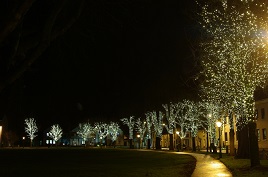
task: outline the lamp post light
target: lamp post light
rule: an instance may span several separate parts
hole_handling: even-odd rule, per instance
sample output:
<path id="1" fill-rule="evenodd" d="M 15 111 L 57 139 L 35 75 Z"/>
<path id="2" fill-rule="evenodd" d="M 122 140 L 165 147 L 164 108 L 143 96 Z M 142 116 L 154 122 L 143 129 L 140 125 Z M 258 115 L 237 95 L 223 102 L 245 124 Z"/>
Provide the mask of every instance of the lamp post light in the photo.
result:
<path id="1" fill-rule="evenodd" d="M 0 147 L 2 147 L 2 126 L 0 126 Z"/>
<path id="2" fill-rule="evenodd" d="M 140 150 L 140 135 L 137 135 L 138 141 L 138 147 Z"/>
<path id="3" fill-rule="evenodd" d="M 24 147 L 25 143 L 24 145 L 25 141 L 25 137 L 24 136 L 22 137 L 23 143 L 23 149 Z"/>
<path id="4" fill-rule="evenodd" d="M 221 131 L 220 133 L 221 130 L 222 122 L 218 121 L 217 120 L 216 124 L 219 129 L 219 158 L 222 158 L 221 145 L 221 137 L 220 139 L 221 135 Z"/>

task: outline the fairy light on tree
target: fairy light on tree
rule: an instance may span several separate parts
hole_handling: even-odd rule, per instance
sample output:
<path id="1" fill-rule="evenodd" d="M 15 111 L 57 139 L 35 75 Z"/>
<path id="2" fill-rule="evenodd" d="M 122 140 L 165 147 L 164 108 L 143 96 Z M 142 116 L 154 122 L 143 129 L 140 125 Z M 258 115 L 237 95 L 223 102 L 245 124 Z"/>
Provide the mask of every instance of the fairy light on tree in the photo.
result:
<path id="1" fill-rule="evenodd" d="M 185 101 L 185 102 L 188 112 L 187 111 L 188 123 L 188 129 L 191 133 L 192 139 L 192 150 L 195 151 L 196 151 L 196 139 L 199 128 L 202 126 L 203 121 L 201 119 L 201 114 L 202 116 L 201 109 L 201 104 L 200 102 L 196 102 L 188 100 Z"/>
<path id="2" fill-rule="evenodd" d="M 88 123 L 80 123 L 77 131 L 78 136 L 82 138 L 84 142 L 85 148 L 86 146 L 87 143 L 86 142 L 88 137 L 91 132 L 93 132 L 93 127 Z"/>
<path id="3" fill-rule="evenodd" d="M 169 107 L 168 104 L 164 104 L 162 105 L 165 110 L 166 113 L 165 116 L 167 120 L 167 125 L 166 123 L 165 127 L 167 130 L 169 134 L 170 144 L 169 150 L 170 148 L 170 150 L 174 150 L 173 140 L 173 136 L 174 130 L 176 127 L 176 117 L 174 113 L 174 107 L 172 103 L 170 103 Z"/>
<path id="4" fill-rule="evenodd" d="M 129 130 L 129 134 L 130 148 L 132 148 L 133 133 L 135 123 L 134 116 L 130 116 L 129 120 L 128 118 L 122 118 L 121 120 L 123 124 L 128 126 Z"/>
<path id="5" fill-rule="evenodd" d="M 30 145 L 32 148 L 32 143 L 33 139 L 37 136 L 36 133 L 38 132 L 38 128 L 36 124 L 36 120 L 33 118 L 28 118 L 26 119 L 25 120 L 25 125 L 26 123 L 25 131 L 30 139 Z"/>
<path id="6" fill-rule="evenodd" d="M 151 145 L 152 133 L 152 126 L 153 126 L 151 118 L 151 112 L 147 112 L 146 114 L 145 112 L 146 119 L 147 133 L 147 149 L 150 149 Z"/>
<path id="7" fill-rule="evenodd" d="M 161 147 L 160 143 L 162 135 L 163 129 L 163 114 L 160 110 L 157 117 L 157 113 L 158 112 L 154 111 L 152 112 L 151 113 L 151 118 L 155 134 L 156 134 L 156 140 L 155 145 L 156 149 L 161 149 Z"/>
<path id="8" fill-rule="evenodd" d="M 137 132 L 138 132 L 140 136 L 140 140 L 139 141 L 143 142 L 144 137 L 146 130 L 146 122 L 145 121 L 141 121 L 141 118 L 138 118 L 135 123 Z"/>
<path id="9" fill-rule="evenodd" d="M 95 123 L 94 124 L 94 128 L 93 128 L 95 133 L 99 136 L 99 141 L 101 148 L 102 146 L 103 140 L 106 138 L 109 133 L 109 128 L 108 124 L 101 122 L 97 122 Z"/>
<path id="10" fill-rule="evenodd" d="M 58 139 L 59 141 L 62 136 L 62 132 L 63 134 L 62 129 L 58 124 L 53 124 L 55 125 L 52 125 L 50 130 L 49 133 L 49 137 L 51 137 L 53 139 L 57 146 Z"/>
<path id="11" fill-rule="evenodd" d="M 187 104 L 187 100 L 183 100 L 182 102 L 175 103 L 173 104 L 175 112 L 176 118 L 176 124 L 181 128 L 176 132 L 178 132 L 178 136 L 179 136 L 181 140 L 181 144 L 183 144 L 183 140 L 186 136 L 188 131 L 188 115 L 187 115 L 189 110 L 188 109 Z"/>
<path id="12" fill-rule="evenodd" d="M 119 124 L 115 122 L 110 122 L 109 127 L 109 132 L 111 136 L 112 144 L 113 142 L 114 146 L 117 139 L 119 133 L 120 127 L 119 129 Z"/>
<path id="13" fill-rule="evenodd" d="M 236 114 L 238 130 L 240 131 L 244 126 L 248 124 L 249 130 L 251 165 L 252 166 L 258 165 L 260 162 L 258 158 L 258 142 L 255 134 L 256 126 L 254 119 L 254 92 L 257 87 L 263 87 L 267 76 L 267 56 L 268 52 L 266 35 L 268 30 L 267 25 L 267 20 L 268 16 L 266 2 L 250 0 L 233 1 L 223 0 L 218 0 L 214 1 L 209 1 L 202 5 L 201 1 L 197 1 L 201 6 L 202 9 L 200 14 L 201 18 L 200 22 L 206 34 L 204 41 L 201 45 L 202 51 L 202 64 L 204 69 L 203 73 L 205 77 L 204 89 L 207 95 L 214 100 L 220 100 L 228 101 L 232 106 L 231 108 L 233 113 Z"/>

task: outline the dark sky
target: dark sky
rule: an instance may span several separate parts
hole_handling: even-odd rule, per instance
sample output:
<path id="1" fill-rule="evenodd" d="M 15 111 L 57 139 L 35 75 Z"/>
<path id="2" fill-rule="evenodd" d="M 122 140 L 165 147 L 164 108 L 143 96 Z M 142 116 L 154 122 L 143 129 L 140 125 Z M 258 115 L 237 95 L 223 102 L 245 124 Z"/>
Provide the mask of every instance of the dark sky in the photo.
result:
<path id="1" fill-rule="evenodd" d="M 161 104 L 186 98 L 196 97 L 196 89 L 191 80 L 196 70 L 194 59 L 189 47 L 189 40 L 197 35 L 195 21 L 190 17 L 193 5 L 193 0 L 170 0 L 159 3 L 152 1 L 139 1 L 126 6 L 115 6 L 104 9 L 101 5 L 87 6 L 77 23 L 63 36 L 52 44 L 45 54 L 23 75 L 23 88 L 17 97 L 17 105 L 23 113 L 22 120 L 26 117 L 35 117 L 43 129 L 57 122 L 67 129 L 72 129 L 79 123 L 87 120 L 94 121 L 103 121 L 116 120 L 133 115 L 137 117 L 144 116 L 145 111 L 162 110 Z"/>

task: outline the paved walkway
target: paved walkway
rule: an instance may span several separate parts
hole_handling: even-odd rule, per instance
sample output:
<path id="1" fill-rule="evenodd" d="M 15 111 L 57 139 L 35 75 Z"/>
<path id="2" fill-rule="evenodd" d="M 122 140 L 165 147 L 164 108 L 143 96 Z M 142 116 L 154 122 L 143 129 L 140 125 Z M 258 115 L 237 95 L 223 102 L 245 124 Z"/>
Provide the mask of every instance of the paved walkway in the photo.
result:
<path id="1" fill-rule="evenodd" d="M 223 163 L 218 160 L 215 159 L 208 155 L 195 153 L 180 152 L 176 152 L 174 153 L 183 154 L 188 154 L 196 158 L 197 162 L 196 163 L 196 167 L 192 175 L 192 177 L 232 177 L 232 175 L 228 169 Z"/>

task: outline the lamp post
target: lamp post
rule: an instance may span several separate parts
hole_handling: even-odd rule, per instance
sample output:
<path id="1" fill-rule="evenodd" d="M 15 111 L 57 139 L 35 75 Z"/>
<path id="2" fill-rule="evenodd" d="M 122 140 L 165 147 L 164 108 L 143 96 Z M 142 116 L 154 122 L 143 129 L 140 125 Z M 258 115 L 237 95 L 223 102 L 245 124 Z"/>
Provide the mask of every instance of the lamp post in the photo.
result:
<path id="1" fill-rule="evenodd" d="M 222 158 L 221 145 L 221 137 L 220 139 L 221 135 L 220 128 L 221 128 L 222 122 L 218 121 L 217 120 L 216 124 L 219 129 L 219 152 L 220 150 L 219 154 L 219 158 Z"/>
<path id="2" fill-rule="evenodd" d="M 138 147 L 140 150 L 140 135 L 137 135 L 138 141 Z"/>
<path id="3" fill-rule="evenodd" d="M 179 139 L 179 131 L 176 131 L 178 141 L 177 144 L 177 150 L 178 152 L 181 148 L 181 142 L 178 142 L 182 140 Z"/>
<path id="4" fill-rule="evenodd" d="M 23 149 L 24 147 L 25 139 L 24 135 L 22 138 L 23 142 Z"/>

